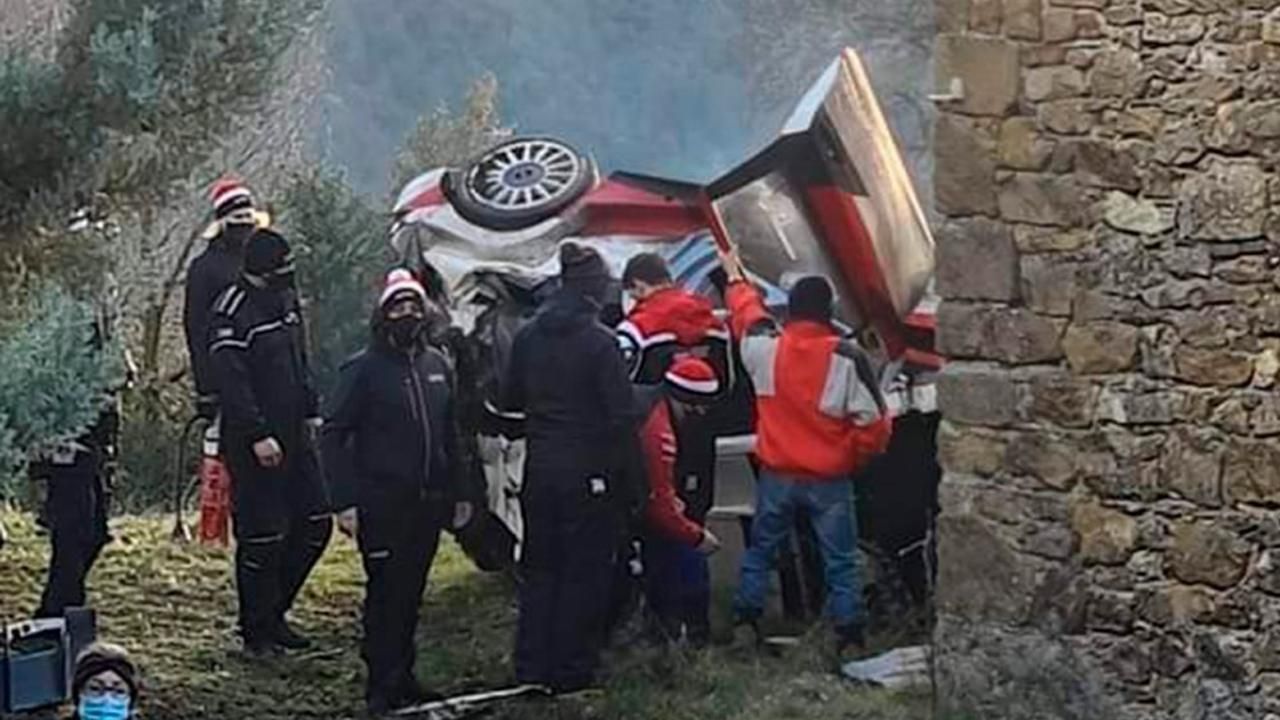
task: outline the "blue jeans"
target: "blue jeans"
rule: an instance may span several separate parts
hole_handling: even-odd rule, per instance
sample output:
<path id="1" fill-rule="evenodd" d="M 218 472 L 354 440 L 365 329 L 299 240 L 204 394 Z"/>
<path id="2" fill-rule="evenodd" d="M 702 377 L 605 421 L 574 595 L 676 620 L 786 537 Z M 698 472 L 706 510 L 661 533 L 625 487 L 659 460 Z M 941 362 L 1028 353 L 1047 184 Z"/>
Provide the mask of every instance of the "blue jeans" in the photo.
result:
<path id="1" fill-rule="evenodd" d="M 864 623 L 865 614 L 857 549 L 857 531 L 852 482 L 848 478 L 803 482 L 762 469 L 757 483 L 755 516 L 752 522 L 750 544 L 743 558 L 739 585 L 734 605 L 736 613 L 743 619 L 755 619 L 763 613 L 775 557 L 780 546 L 787 541 L 795 525 L 797 511 L 805 511 L 810 517 L 823 558 L 828 614 L 837 627 Z"/>

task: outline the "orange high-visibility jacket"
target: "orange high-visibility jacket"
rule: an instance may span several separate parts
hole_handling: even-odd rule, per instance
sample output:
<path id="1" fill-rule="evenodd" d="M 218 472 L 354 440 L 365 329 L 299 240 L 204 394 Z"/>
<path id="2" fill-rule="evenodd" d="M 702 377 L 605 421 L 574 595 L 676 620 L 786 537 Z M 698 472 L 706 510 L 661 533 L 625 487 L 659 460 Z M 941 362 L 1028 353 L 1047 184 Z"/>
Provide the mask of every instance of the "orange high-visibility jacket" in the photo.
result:
<path id="1" fill-rule="evenodd" d="M 820 480 L 845 479 L 887 448 L 892 428 L 879 386 L 863 350 L 841 338 L 830 325 L 808 321 L 791 321 L 780 329 L 766 309 L 757 290 L 744 281 L 730 285 L 726 294 L 734 337 L 740 345 L 742 361 L 754 383 L 758 418 L 756 456 L 767 470 L 801 479 Z"/>

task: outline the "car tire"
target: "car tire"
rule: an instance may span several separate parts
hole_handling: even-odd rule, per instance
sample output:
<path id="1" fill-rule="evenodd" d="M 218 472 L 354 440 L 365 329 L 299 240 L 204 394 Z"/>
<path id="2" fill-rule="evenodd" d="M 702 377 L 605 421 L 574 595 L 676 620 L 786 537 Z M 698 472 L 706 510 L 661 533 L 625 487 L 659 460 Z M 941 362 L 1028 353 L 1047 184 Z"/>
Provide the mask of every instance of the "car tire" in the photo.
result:
<path id="1" fill-rule="evenodd" d="M 568 144 L 550 137 L 518 137 L 507 141 L 483 153 L 460 169 L 451 170 L 445 177 L 444 190 L 453 207 L 461 217 L 478 226 L 497 231 L 514 231 L 530 227 L 551 218 L 569 206 L 595 185 L 598 177 L 594 161 Z"/>

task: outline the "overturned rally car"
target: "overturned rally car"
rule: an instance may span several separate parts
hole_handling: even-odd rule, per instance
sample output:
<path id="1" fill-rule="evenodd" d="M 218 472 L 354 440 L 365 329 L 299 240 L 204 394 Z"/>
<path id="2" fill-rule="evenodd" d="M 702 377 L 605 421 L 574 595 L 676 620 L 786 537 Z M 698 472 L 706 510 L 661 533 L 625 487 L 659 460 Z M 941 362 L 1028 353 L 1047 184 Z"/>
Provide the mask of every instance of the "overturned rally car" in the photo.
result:
<path id="1" fill-rule="evenodd" d="M 771 306 L 785 307 L 786 289 L 799 277 L 818 273 L 832 280 L 838 294 L 838 323 L 877 360 L 895 422 L 893 446 L 858 482 L 860 525 L 879 591 L 894 583 L 894 596 L 923 601 L 928 586 L 938 471 L 934 438 L 938 424 L 932 380 L 942 361 L 933 351 L 935 302 L 929 291 L 934 268 L 934 244 L 923 212 L 857 53 L 845 51 L 800 101 L 775 142 L 708 186 L 620 172 L 602 178 L 593 159 L 556 138 L 519 136 L 494 147 L 463 167 L 434 169 L 412 180 L 395 203 L 391 242 L 406 262 L 419 268 L 460 335 L 460 372 L 472 393 L 460 415 L 474 433 L 490 492 L 490 507 L 518 542 L 521 532 L 519 500 L 523 446 L 504 439 L 492 401 L 515 333 L 553 289 L 558 244 L 569 238 L 592 245 L 611 263 L 616 276 L 630 256 L 655 251 L 667 258 L 677 282 L 724 305 L 715 247 L 736 247 Z M 722 415 L 713 522 L 745 528 L 750 521 L 754 476 L 747 455 L 751 449 L 749 389 L 743 388 Z M 807 572 L 784 573 L 784 606 L 797 614 L 820 607 L 820 583 L 806 583 Z M 798 557 L 810 563 L 817 561 L 804 532 L 798 532 Z M 621 319 L 620 290 L 609 321 Z M 721 538 L 745 535 L 720 527 Z"/>

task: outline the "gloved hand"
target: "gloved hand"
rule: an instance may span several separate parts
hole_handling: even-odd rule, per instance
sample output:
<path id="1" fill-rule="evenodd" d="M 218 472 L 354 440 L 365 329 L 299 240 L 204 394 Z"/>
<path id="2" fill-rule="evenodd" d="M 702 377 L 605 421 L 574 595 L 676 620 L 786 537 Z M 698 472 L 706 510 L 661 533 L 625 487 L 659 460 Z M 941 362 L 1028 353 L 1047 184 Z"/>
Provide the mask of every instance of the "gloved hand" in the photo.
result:
<path id="1" fill-rule="evenodd" d="M 196 398 L 195 403 L 195 408 L 196 416 L 201 419 L 206 421 L 213 422 L 217 417 L 219 410 L 217 397 L 213 395 L 201 395 Z"/>
<path id="2" fill-rule="evenodd" d="M 719 539 L 708 529 L 704 529 L 702 538 L 697 547 L 697 551 L 705 556 L 709 556 L 716 553 L 721 549 L 722 545 Z"/>

